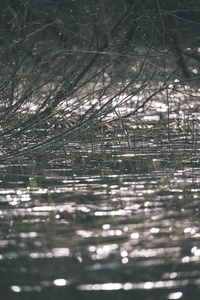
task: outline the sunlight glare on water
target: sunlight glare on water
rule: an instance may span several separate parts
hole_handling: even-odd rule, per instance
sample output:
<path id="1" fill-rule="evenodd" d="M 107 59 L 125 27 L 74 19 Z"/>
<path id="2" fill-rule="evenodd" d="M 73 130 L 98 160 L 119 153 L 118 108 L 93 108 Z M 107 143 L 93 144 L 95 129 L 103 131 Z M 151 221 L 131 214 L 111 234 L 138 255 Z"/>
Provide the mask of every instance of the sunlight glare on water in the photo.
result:
<path id="1" fill-rule="evenodd" d="M 2 230 L 0 244 L 0 269 L 3 276 L 2 284 L 8 299 L 15 295 L 21 295 L 22 299 L 27 299 L 36 293 L 44 298 L 50 288 L 52 293 L 47 294 L 50 300 L 56 293 L 65 292 L 69 299 L 73 299 L 72 294 L 77 292 L 80 298 L 84 295 L 89 299 L 106 291 L 110 293 L 120 292 L 126 298 L 129 291 L 144 299 L 151 293 L 153 299 L 162 295 L 162 299 L 187 299 L 187 290 L 198 292 L 200 283 L 199 206 L 199 150 L 191 141 L 184 150 L 184 136 L 171 135 L 172 144 L 170 146 L 166 136 L 156 136 L 149 126 L 151 141 L 146 140 L 146 132 L 136 137 L 135 132 L 129 131 L 129 143 L 123 138 L 124 132 L 120 133 L 121 142 L 113 142 L 105 135 L 105 152 L 101 152 L 97 143 L 97 152 L 93 153 L 92 147 L 82 152 L 82 157 L 77 161 L 62 156 L 48 164 L 43 168 L 30 165 L 4 167 L 7 172 L 0 177 L 0 220 Z M 146 117 L 140 120 L 149 124 L 159 119 Z M 160 106 L 160 114 L 166 108 Z M 11 277 L 6 277 L 7 272 L 12 273 Z"/>

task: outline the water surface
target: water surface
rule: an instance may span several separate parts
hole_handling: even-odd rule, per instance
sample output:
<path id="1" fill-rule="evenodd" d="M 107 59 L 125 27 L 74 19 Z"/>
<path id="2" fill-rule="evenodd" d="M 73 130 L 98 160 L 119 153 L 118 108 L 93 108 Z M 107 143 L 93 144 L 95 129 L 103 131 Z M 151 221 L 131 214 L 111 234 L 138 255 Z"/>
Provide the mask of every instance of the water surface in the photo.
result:
<path id="1" fill-rule="evenodd" d="M 147 128 L 120 130 L 115 141 L 112 132 L 105 133 L 104 139 L 96 134 L 95 143 L 79 144 L 75 143 L 67 145 L 65 154 L 56 150 L 48 159 L 35 158 L 22 162 L 12 162 L 1 165 L 0 198 L 0 216 L 1 230 L 0 253 L 1 299 L 63 299 L 67 297 L 71 299 L 111 299 L 172 299 L 199 299 L 200 285 L 200 258 L 199 201 L 200 193 L 199 146 L 197 130 L 195 135 L 171 128 L 169 141 L 169 132 L 154 125 Z M 71 156 L 71 148 L 76 155 Z"/>

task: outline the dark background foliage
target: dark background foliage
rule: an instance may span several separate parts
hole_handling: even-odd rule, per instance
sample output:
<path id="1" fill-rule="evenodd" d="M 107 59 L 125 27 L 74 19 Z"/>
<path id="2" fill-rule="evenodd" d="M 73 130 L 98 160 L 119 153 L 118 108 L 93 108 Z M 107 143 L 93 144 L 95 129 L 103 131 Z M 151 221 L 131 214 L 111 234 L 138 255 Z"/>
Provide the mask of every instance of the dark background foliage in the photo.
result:
<path id="1" fill-rule="evenodd" d="M 197 0 L 189 1 L 155 0 L 151 1 L 129 0 L 110 1 L 86 0 L 81 1 L 65 0 L 55 1 L 51 0 L 41 1 L 12 0 L 1 3 L 0 18 L 0 47 L 1 51 L 0 62 L 1 79 L 0 88 L 0 101 L 1 110 L 0 114 L 1 130 L 0 135 L 2 147 L 10 155 L 17 155 L 37 149 L 50 150 L 60 141 L 65 144 L 70 140 L 80 135 L 99 122 L 113 110 L 113 95 L 118 96 L 125 92 L 129 95 L 136 95 L 147 87 L 151 82 L 160 80 L 163 84 L 155 91 L 158 93 L 166 89 L 171 82 L 178 78 L 179 83 L 188 85 L 195 90 L 199 83 L 198 68 L 200 58 L 199 51 L 199 20 L 200 4 Z M 89 104 L 88 99 L 97 98 L 99 103 L 104 95 L 108 100 L 99 108 L 97 104 Z M 88 106 L 84 113 L 80 111 L 87 102 Z M 140 103 L 136 105 L 134 115 L 138 110 Z M 145 106 L 147 99 L 141 105 Z"/>

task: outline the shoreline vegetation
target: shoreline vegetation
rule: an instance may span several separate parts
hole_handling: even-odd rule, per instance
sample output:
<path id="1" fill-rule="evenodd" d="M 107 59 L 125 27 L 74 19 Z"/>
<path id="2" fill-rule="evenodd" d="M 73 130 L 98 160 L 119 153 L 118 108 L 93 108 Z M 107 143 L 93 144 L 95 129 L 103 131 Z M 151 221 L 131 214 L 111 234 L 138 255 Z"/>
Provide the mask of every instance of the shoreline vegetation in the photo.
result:
<path id="1" fill-rule="evenodd" d="M 118 133 L 123 129 L 127 138 L 130 130 L 147 130 L 156 126 L 167 131 L 170 145 L 170 131 L 177 127 L 193 130 L 194 126 L 198 127 L 199 119 L 198 112 L 200 59 L 199 36 L 199 23 L 200 6 L 198 1 L 179 1 L 175 4 L 171 1 L 116 1 L 59 1 L 11 1 L 1 4 L 1 37 L 0 48 L 1 52 L 0 63 L 1 76 L 0 93 L 0 119 L 1 159 L 11 159 L 44 155 L 61 148 L 64 153 L 70 144 L 75 141 L 81 144 L 93 143 L 100 138 L 112 135 L 114 140 Z M 148 124 L 153 112 L 158 117 L 152 124 Z"/>

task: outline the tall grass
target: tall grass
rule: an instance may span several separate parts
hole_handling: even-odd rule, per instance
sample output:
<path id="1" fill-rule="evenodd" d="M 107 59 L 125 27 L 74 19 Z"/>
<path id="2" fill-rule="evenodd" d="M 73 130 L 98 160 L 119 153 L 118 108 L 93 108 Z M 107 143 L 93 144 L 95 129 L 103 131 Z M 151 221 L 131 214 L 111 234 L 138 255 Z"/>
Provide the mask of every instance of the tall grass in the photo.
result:
<path id="1" fill-rule="evenodd" d="M 176 7 L 172 2 L 160 1 L 93 1 L 89 0 L 79 1 L 9 1 L 1 5 L 1 25 L 0 30 L 1 38 L 0 77 L 0 120 L 1 158 L 7 158 L 37 154 L 44 154 L 57 149 L 65 149 L 66 145 L 75 140 L 83 144 L 85 137 L 95 143 L 94 137 L 107 125 L 111 132 L 116 126 L 126 126 L 148 111 L 154 101 L 158 101 L 168 106 L 168 120 L 172 108 L 171 101 L 174 102 L 174 98 L 169 96 L 174 93 L 182 95 L 178 107 L 185 105 L 188 99 L 198 97 L 199 69 L 198 65 L 200 58 L 198 45 L 199 13 L 199 6 L 196 0 L 189 3 L 178 1 Z"/>

